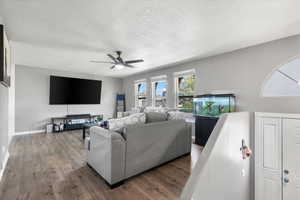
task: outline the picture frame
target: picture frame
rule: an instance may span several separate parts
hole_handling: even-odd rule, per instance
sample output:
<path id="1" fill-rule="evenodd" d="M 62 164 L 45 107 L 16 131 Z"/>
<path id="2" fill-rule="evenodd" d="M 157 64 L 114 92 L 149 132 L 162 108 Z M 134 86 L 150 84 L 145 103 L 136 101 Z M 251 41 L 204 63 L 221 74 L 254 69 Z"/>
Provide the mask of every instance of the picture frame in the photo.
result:
<path id="1" fill-rule="evenodd" d="M 7 36 L 6 37 L 4 25 L 0 24 L 0 83 L 6 87 L 10 87 L 10 75 L 11 65 L 10 48 Z"/>

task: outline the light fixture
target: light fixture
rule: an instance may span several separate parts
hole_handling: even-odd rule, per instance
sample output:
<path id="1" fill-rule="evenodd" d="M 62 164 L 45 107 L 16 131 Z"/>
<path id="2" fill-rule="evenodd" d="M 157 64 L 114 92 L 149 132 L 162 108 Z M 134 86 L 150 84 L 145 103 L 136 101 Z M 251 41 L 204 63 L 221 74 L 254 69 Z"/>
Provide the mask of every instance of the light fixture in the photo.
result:
<path id="1" fill-rule="evenodd" d="M 124 68 L 124 65 L 120 64 L 116 64 L 115 67 L 116 69 L 120 70 Z"/>

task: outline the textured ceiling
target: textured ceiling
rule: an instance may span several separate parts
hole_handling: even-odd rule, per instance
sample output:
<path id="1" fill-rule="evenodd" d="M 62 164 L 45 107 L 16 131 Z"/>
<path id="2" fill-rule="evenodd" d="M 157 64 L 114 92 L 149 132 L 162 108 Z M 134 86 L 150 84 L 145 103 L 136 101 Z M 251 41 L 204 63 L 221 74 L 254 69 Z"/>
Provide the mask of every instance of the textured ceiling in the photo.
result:
<path id="1" fill-rule="evenodd" d="M 77 0 L 25 0 L 0 0 L 0 14 L 6 23 L 9 37 L 14 43 L 17 64 L 104 75 L 109 76 L 122 77 L 189 59 L 201 58 L 293 35 L 300 33 L 300 17 L 299 12 L 300 0 L 254 0 L 250 1 L 242 0 L 113 0 L 91 0 L 87 1 Z M 136 69 L 117 70 L 113 71 L 109 69 L 110 65 L 88 63 L 91 59 L 108 60 L 105 54 L 117 50 L 122 50 L 126 59 L 143 58 L 145 62 L 137 65 Z"/>

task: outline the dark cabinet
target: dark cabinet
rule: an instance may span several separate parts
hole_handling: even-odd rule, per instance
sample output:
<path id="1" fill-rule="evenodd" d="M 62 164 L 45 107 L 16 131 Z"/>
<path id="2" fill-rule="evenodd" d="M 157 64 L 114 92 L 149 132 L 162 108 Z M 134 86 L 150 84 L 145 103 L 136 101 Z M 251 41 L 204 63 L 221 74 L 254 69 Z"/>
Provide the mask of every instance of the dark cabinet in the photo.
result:
<path id="1" fill-rule="evenodd" d="M 213 130 L 219 118 L 217 117 L 196 116 L 195 116 L 195 143 L 201 146 L 205 146 L 205 145 Z"/>

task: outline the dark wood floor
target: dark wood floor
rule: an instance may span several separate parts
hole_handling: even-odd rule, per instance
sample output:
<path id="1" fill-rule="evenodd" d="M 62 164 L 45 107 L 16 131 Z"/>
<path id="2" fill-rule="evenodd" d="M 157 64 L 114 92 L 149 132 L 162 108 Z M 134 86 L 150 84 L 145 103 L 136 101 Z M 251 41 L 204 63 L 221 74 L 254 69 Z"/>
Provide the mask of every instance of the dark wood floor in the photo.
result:
<path id="1" fill-rule="evenodd" d="M 80 132 L 73 131 L 60 134 L 40 134 L 21 136 L 16 136 L 13 140 L 10 147 L 10 157 L 2 180 L 0 184 L 0 200 L 46 200 L 50 199 L 63 200 L 116 200 L 120 199 L 125 200 L 142 200 L 179 199 L 180 194 L 190 174 L 192 168 L 195 164 L 200 154 L 201 149 L 198 145 L 193 145 L 191 156 L 185 156 L 160 167 L 127 180 L 124 185 L 112 190 L 106 185 L 102 178 L 98 175 L 86 165 L 86 154 Z"/>

